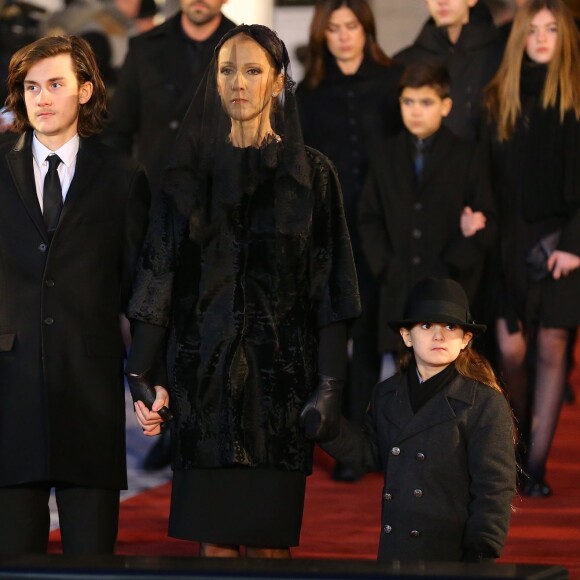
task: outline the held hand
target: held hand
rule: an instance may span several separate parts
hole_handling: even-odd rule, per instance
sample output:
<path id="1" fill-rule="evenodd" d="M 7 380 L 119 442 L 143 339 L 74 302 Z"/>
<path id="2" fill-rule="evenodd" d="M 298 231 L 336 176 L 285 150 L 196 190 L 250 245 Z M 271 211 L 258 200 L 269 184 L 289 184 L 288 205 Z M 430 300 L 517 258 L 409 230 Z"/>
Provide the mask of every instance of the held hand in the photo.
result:
<path id="1" fill-rule="evenodd" d="M 484 229 L 486 225 L 486 217 L 482 212 L 478 211 L 474 212 L 468 205 L 463 210 L 460 219 L 460 227 L 464 237 L 471 237 L 480 230 Z"/>
<path id="2" fill-rule="evenodd" d="M 135 401 L 134 406 L 137 420 L 143 431 L 145 436 L 155 436 L 161 434 L 162 428 L 164 421 L 158 412 L 164 408 L 168 410 L 169 400 L 169 395 L 166 389 L 160 386 L 154 386 L 156 396 L 150 410 L 144 402 L 139 400 Z"/>
<path id="3" fill-rule="evenodd" d="M 163 387 L 152 387 L 148 374 L 148 370 L 138 374 L 130 373 L 126 373 L 127 381 L 129 385 L 131 394 L 134 402 L 141 401 L 145 404 L 146 408 L 150 411 L 156 400 L 156 393 L 155 389 Z M 162 406 L 156 410 L 164 421 L 169 421 L 173 419 L 173 416 L 167 407 L 168 406 Z"/>
<path id="4" fill-rule="evenodd" d="M 565 277 L 573 271 L 580 267 L 580 257 L 571 253 L 559 250 L 555 250 L 551 254 L 547 262 L 548 269 L 552 272 L 553 279 L 557 280 L 563 277 Z"/>
<path id="5" fill-rule="evenodd" d="M 316 390 L 312 393 L 300 415 L 300 425 L 304 430 L 306 437 L 318 441 L 325 441 L 330 440 L 336 437 L 338 433 L 340 416 L 341 416 L 341 404 L 344 381 L 323 375 L 320 375 L 319 384 Z"/>

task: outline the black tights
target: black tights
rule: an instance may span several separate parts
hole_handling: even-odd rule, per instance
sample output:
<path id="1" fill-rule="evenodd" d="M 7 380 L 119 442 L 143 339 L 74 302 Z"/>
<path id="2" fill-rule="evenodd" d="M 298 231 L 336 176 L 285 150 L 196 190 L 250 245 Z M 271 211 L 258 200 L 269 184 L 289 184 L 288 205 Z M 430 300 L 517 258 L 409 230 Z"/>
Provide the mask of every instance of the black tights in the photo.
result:
<path id="1" fill-rule="evenodd" d="M 567 366 L 567 350 L 570 334 L 568 329 L 539 327 L 534 337 L 534 343 L 530 345 L 530 338 L 525 336 L 521 327 L 519 331 L 512 334 L 508 333 L 506 319 L 500 319 L 497 324 L 498 341 L 500 353 L 500 366 L 504 382 L 517 420 L 521 438 L 527 446 L 525 469 L 530 478 L 538 481 L 544 479 L 546 463 L 558 421 L 566 378 Z M 528 349 L 533 347 L 534 359 L 530 370 L 527 363 Z"/>

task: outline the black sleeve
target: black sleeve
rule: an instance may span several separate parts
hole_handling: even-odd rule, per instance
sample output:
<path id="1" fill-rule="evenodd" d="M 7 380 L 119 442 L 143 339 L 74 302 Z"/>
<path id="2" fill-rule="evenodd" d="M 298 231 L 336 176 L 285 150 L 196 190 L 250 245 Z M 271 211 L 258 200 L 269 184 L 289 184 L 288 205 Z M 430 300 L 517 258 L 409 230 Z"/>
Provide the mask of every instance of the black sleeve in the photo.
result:
<path id="1" fill-rule="evenodd" d="M 163 327 L 139 321 L 131 321 L 133 337 L 131 349 L 125 368 L 126 373 L 139 375 L 151 369 L 151 380 L 152 384 L 166 386 L 168 381 L 165 360 L 165 346 L 167 329 Z"/>
<path id="2" fill-rule="evenodd" d="M 341 380 L 346 379 L 347 361 L 347 326 L 345 322 L 336 322 L 320 328 L 319 333 L 319 342 L 318 365 L 319 374 Z"/>

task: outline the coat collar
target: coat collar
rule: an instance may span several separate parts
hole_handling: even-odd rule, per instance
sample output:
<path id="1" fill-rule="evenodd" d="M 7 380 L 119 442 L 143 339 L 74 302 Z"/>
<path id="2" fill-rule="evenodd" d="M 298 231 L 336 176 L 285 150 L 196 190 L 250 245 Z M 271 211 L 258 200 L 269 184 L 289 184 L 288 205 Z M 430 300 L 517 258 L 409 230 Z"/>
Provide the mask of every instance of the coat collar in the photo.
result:
<path id="1" fill-rule="evenodd" d="M 48 234 L 45 226 L 36 191 L 33 168 L 32 145 L 32 132 L 29 131 L 22 134 L 13 147 L 6 155 L 6 160 L 18 193 L 31 219 L 45 241 L 48 242 Z"/>
<path id="2" fill-rule="evenodd" d="M 38 201 L 34 178 L 32 154 L 32 131 L 27 131 L 21 135 L 13 147 L 6 155 L 7 162 L 19 195 L 29 215 L 45 241 L 49 241 L 48 235 Z M 81 139 L 75 169 L 75 174 L 68 191 L 59 222 L 59 229 L 69 214 L 93 182 L 102 165 L 102 157 L 94 139 Z"/>
<path id="3" fill-rule="evenodd" d="M 468 23 L 463 27 L 457 43 L 454 48 L 463 52 L 473 51 L 494 43 L 499 39 L 499 34 L 494 24 L 488 8 L 480 1 L 475 7 L 470 9 L 470 18 Z M 427 51 L 440 55 L 448 53 L 453 46 L 449 41 L 446 31 L 436 26 L 434 21 L 431 17 L 425 24 L 414 43 Z"/>
<path id="4" fill-rule="evenodd" d="M 323 82 L 330 83 L 328 84 L 355 82 L 366 79 L 372 79 L 377 77 L 384 73 L 389 67 L 380 64 L 372 60 L 369 56 L 365 55 L 358 70 L 352 75 L 345 75 L 340 69 L 331 53 L 326 48 L 325 61 L 324 59 L 325 74 Z"/>
<path id="5" fill-rule="evenodd" d="M 443 389 L 420 409 L 417 414 L 413 414 L 409 398 L 407 375 L 404 373 L 381 384 L 381 389 L 376 401 L 378 412 L 382 414 L 387 421 L 395 426 L 399 431 L 393 442 L 399 443 L 438 424 L 452 420 L 457 416 L 450 401 L 455 400 L 471 406 L 475 399 L 476 382 L 457 374 L 450 381 Z"/>

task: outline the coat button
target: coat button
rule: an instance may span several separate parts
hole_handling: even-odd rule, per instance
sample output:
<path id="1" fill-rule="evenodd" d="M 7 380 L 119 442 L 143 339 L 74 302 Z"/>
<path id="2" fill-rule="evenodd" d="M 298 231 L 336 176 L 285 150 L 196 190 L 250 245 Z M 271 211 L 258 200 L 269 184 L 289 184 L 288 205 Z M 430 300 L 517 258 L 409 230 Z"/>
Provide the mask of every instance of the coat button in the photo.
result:
<path id="1" fill-rule="evenodd" d="M 415 202 L 413 208 L 414 206 L 415 211 L 421 211 L 423 207 L 423 204 L 420 202 Z"/>
<path id="2" fill-rule="evenodd" d="M 409 533 L 409 535 L 413 538 L 418 538 L 420 536 L 420 532 L 417 530 L 411 530 Z"/>
<path id="3" fill-rule="evenodd" d="M 43 321 L 45 325 L 50 325 L 54 324 L 54 319 L 51 317 L 45 317 Z"/>
<path id="4" fill-rule="evenodd" d="M 412 264 L 415 265 L 420 265 L 422 261 L 420 256 L 414 256 L 412 259 Z"/>
<path id="5" fill-rule="evenodd" d="M 416 460 L 419 461 L 424 461 L 425 459 L 425 455 L 422 453 L 420 452 L 416 454 Z"/>
<path id="6" fill-rule="evenodd" d="M 47 287 L 51 288 L 55 286 L 55 282 L 51 279 L 46 279 L 45 282 L 46 287 Z"/>
<path id="7" fill-rule="evenodd" d="M 386 534 L 390 534 L 392 531 L 393 527 L 387 524 L 383 528 L 383 529 Z"/>
<path id="8" fill-rule="evenodd" d="M 44 243 L 41 243 L 38 247 L 37 249 L 42 252 L 46 252 L 47 248 L 48 250 L 48 245 Z"/>
<path id="9" fill-rule="evenodd" d="M 396 447 L 393 447 L 391 451 L 391 454 L 395 456 L 396 456 L 400 455 L 401 451 L 400 448 Z"/>
<path id="10" fill-rule="evenodd" d="M 175 120 L 171 120 L 169 124 L 169 128 L 173 130 L 177 130 L 178 129 L 180 124 L 179 121 Z"/>
<path id="11" fill-rule="evenodd" d="M 414 497 L 417 498 L 421 498 L 423 495 L 423 493 L 421 489 L 415 489 L 413 493 Z"/>
<path id="12" fill-rule="evenodd" d="M 386 501 L 391 501 L 392 499 L 392 494 L 391 494 L 387 492 L 385 494 L 384 492 L 383 499 Z"/>
<path id="13" fill-rule="evenodd" d="M 412 235 L 414 239 L 420 239 L 422 236 L 422 232 L 420 229 L 416 228 L 412 230 Z"/>

